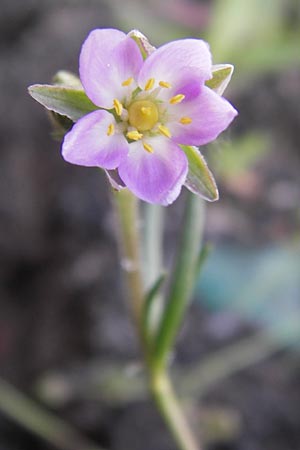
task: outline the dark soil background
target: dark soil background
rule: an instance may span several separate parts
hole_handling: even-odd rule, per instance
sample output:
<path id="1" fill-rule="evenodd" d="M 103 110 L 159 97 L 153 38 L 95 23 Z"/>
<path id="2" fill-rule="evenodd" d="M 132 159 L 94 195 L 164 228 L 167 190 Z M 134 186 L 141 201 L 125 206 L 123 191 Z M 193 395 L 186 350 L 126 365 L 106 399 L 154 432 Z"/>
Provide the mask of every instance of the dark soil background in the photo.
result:
<path id="1" fill-rule="evenodd" d="M 2 0 L 0 18 L 0 84 L 1 88 L 0 117 L 0 218 L 0 375 L 41 403 L 37 386 L 52 373 L 60 374 L 63 388 L 57 382 L 53 388 L 62 389 L 57 401 L 49 402 L 46 407 L 67 420 L 100 445 L 112 450 L 175 450 L 173 445 L 151 402 L 145 398 L 110 403 L 79 395 L 77 390 L 66 395 L 68 384 L 76 378 L 77 384 L 84 383 L 86 372 L 97 366 L 102 370 L 107 364 L 135 362 L 139 355 L 136 339 L 128 317 L 121 282 L 109 189 L 105 177 L 98 170 L 78 167 L 65 163 L 60 155 L 60 144 L 51 138 L 51 129 L 46 112 L 27 95 L 27 86 L 36 83 L 48 83 L 55 72 L 63 68 L 77 73 L 79 48 L 90 29 L 100 27 L 119 26 L 112 10 L 105 1 L 69 1 Z M 218 205 L 209 205 L 206 236 L 213 241 L 243 241 L 248 245 L 259 245 L 259 241 L 277 241 L 296 232 L 299 224 L 296 208 L 299 199 L 300 139 L 299 130 L 300 76 L 297 70 L 289 69 L 285 74 L 262 78 L 232 98 L 241 113 L 230 133 L 241 136 L 249 123 L 276 133 L 274 152 L 260 164 L 255 173 L 250 172 L 247 187 L 242 189 L 236 178 L 220 186 L 221 200 Z M 282 351 L 274 356 L 226 380 L 205 395 L 199 410 L 190 412 L 195 424 L 201 427 L 209 450 L 300 450 L 300 372 L 299 353 L 290 351 Z M 209 313 L 205 308 L 195 304 L 189 314 L 180 337 L 176 359 L 183 367 L 190 367 L 208 353 L 255 331 L 255 325 L 236 319 L 228 332 L 221 333 L 218 323 L 225 324 L 219 313 Z M 55 450 L 52 446 L 24 430 L 0 413 L 0 450 Z M 274 202 L 269 190 L 280 181 L 288 181 L 296 199 L 287 207 L 285 202 Z M 170 209 L 173 218 L 180 217 L 180 201 Z M 170 248 L 175 244 L 175 230 L 170 228 Z M 238 221 L 229 211 L 238 211 Z"/>

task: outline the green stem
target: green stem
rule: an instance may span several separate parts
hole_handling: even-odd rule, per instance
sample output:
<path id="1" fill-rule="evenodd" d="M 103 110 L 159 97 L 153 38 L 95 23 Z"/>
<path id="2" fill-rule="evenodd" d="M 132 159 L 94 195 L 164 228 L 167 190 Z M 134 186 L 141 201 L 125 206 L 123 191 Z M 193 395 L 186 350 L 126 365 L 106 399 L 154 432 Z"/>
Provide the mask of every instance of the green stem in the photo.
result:
<path id="1" fill-rule="evenodd" d="M 175 394 L 168 375 L 165 370 L 161 372 L 153 372 L 151 378 L 151 389 L 153 397 L 156 403 L 157 407 L 165 421 L 177 445 L 180 450 L 201 450 L 193 435 L 182 411 Z"/>
<path id="2" fill-rule="evenodd" d="M 169 353 L 173 345 L 186 308 L 188 304 L 194 287 L 195 275 L 199 258 L 200 245 L 202 237 L 204 218 L 204 202 L 192 194 L 188 194 L 184 215 L 183 232 L 181 242 L 180 242 L 168 298 L 159 328 L 156 340 L 156 346 L 153 361 L 157 370 L 161 370 L 166 364 Z"/>
<path id="3" fill-rule="evenodd" d="M 121 264 L 126 278 L 127 286 L 129 293 L 130 303 L 132 315 L 136 326 L 139 332 L 139 336 L 142 337 L 141 322 L 144 297 L 144 289 L 142 277 L 141 266 L 140 229 L 139 231 L 140 222 L 139 217 L 138 199 L 126 189 L 115 192 L 115 202 L 119 225 L 119 238 L 122 255 L 122 260 Z"/>
<path id="4" fill-rule="evenodd" d="M 163 207 L 159 205 L 146 203 L 144 206 L 144 218 L 143 241 L 143 269 L 145 288 L 148 292 L 151 290 L 162 276 L 163 272 L 162 265 L 162 255 L 163 247 L 162 238 L 164 215 L 164 211 Z M 147 332 L 151 341 L 157 332 L 157 327 L 159 323 L 163 307 L 163 296 L 160 288 L 158 289 L 152 302 L 149 311 L 147 311 Z"/>
<path id="5" fill-rule="evenodd" d="M 153 204 L 145 204 L 144 207 L 145 212 L 144 227 L 144 237 L 143 241 L 144 245 L 144 250 L 143 254 L 144 258 L 144 274 L 145 286 L 147 290 L 150 289 L 160 276 L 162 271 L 162 239 L 163 217 L 163 212 L 162 206 Z"/>
<path id="6" fill-rule="evenodd" d="M 90 442 L 69 425 L 46 410 L 30 399 L 4 380 L 0 379 L 0 410 L 7 416 L 29 431 L 47 441 L 61 450 L 104 450 Z"/>

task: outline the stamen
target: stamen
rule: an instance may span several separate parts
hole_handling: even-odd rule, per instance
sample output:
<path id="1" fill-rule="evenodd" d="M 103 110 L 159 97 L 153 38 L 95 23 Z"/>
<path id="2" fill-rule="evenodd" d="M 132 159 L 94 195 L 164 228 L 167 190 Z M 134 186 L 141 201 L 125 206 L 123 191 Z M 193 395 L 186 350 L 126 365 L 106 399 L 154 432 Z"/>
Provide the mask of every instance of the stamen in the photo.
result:
<path id="1" fill-rule="evenodd" d="M 160 81 L 159 83 L 159 87 L 160 86 L 164 88 L 170 88 L 172 87 L 170 83 L 164 81 Z"/>
<path id="2" fill-rule="evenodd" d="M 180 103 L 184 100 L 185 96 L 184 94 L 178 94 L 176 95 L 169 100 L 169 103 L 172 104 L 176 104 Z"/>
<path id="3" fill-rule="evenodd" d="M 143 115 L 149 116 L 151 113 L 151 107 L 141 107 L 141 111 Z"/>
<path id="4" fill-rule="evenodd" d="M 150 144 L 144 143 L 143 142 L 143 146 L 146 151 L 150 153 L 153 153 L 154 152 L 153 148 Z"/>
<path id="5" fill-rule="evenodd" d="M 106 135 L 109 136 L 113 135 L 115 131 L 115 127 L 113 123 L 112 123 L 108 126 Z"/>
<path id="6" fill-rule="evenodd" d="M 127 137 L 132 140 L 136 141 L 141 139 L 143 136 L 144 135 L 135 130 L 127 132 L 126 137 Z"/>
<path id="7" fill-rule="evenodd" d="M 155 81 L 155 79 L 154 78 L 150 78 L 146 83 L 144 90 L 147 91 L 152 89 L 154 85 Z"/>
<path id="8" fill-rule="evenodd" d="M 118 99 L 114 99 L 113 101 L 113 105 L 115 109 L 117 115 L 120 116 L 121 116 L 123 110 L 123 106 L 122 105 Z"/>
<path id="9" fill-rule="evenodd" d="M 133 81 L 133 77 L 129 77 L 128 79 L 122 82 L 122 86 L 129 86 L 131 85 Z"/>
<path id="10" fill-rule="evenodd" d="M 192 119 L 189 117 L 182 117 L 179 121 L 180 123 L 184 125 L 188 125 L 188 124 L 192 123 Z"/>
<path id="11" fill-rule="evenodd" d="M 170 130 L 165 126 L 163 125 L 159 125 L 158 128 L 161 133 L 162 134 L 167 137 L 170 138 L 171 136 Z"/>

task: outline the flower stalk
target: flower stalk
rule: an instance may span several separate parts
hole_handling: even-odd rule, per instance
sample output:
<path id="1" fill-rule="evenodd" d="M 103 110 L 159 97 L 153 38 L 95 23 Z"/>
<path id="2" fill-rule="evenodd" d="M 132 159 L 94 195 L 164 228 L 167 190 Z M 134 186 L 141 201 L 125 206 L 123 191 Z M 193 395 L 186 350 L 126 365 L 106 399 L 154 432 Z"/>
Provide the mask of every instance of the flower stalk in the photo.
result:
<path id="1" fill-rule="evenodd" d="M 126 189 L 119 191 L 115 192 L 115 201 L 116 211 L 118 219 L 119 242 L 121 249 L 121 264 L 126 280 L 127 287 L 130 298 L 130 304 L 132 316 L 141 338 L 143 334 L 141 328 L 144 291 L 141 267 L 140 228 L 139 214 L 138 212 L 139 208 L 138 199 Z"/>

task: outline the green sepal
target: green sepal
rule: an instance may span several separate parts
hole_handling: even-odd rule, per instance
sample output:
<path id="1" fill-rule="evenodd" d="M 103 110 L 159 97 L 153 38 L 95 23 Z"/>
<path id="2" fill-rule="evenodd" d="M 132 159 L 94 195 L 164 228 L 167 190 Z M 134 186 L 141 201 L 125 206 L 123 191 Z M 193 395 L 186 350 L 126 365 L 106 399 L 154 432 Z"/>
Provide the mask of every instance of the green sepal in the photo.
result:
<path id="1" fill-rule="evenodd" d="M 211 202 L 219 200 L 219 195 L 217 186 L 214 178 L 208 167 L 206 162 L 203 156 L 200 152 L 196 147 L 182 145 L 181 147 L 187 156 L 189 168 L 187 178 L 185 182 L 185 186 L 192 192 L 200 196 L 206 200 Z"/>
<path id="2" fill-rule="evenodd" d="M 52 138 L 57 141 L 61 141 L 64 137 L 67 132 L 71 129 L 73 125 L 73 121 L 67 117 L 56 113 L 52 111 L 48 111 L 50 121 L 53 127 L 53 129 L 51 133 Z"/>
<path id="3" fill-rule="evenodd" d="M 205 84 L 210 88 L 215 91 L 218 95 L 222 95 L 229 83 L 231 79 L 234 70 L 234 66 L 229 64 L 219 64 L 217 65 L 213 65 L 212 70 L 212 78 L 206 81 Z"/>
<path id="4" fill-rule="evenodd" d="M 100 108 L 92 103 L 83 90 L 77 88 L 58 85 L 45 85 L 37 84 L 29 87 L 28 90 L 30 95 L 47 109 L 54 112 L 67 117 L 75 122 L 83 116 Z"/>
<path id="5" fill-rule="evenodd" d="M 132 38 L 137 44 L 139 48 L 142 55 L 143 59 L 146 59 L 155 49 L 155 47 L 151 45 L 146 37 L 140 31 L 136 30 L 131 30 L 128 34 L 128 36 Z"/>

